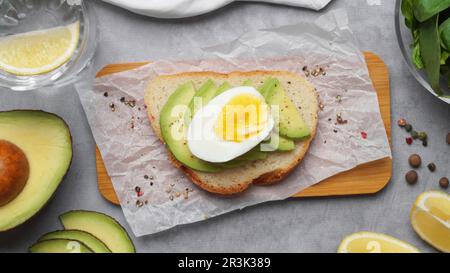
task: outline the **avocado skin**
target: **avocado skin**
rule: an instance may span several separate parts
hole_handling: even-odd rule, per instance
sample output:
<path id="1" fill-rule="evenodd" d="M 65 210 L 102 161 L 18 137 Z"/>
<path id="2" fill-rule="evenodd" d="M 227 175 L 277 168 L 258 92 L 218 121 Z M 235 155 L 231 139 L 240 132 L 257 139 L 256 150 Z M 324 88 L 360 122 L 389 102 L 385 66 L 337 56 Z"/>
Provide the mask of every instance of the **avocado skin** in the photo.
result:
<path id="1" fill-rule="evenodd" d="M 63 118 L 56 114 L 48 112 L 42 110 L 30 109 L 20 109 L 16 110 L 0 111 L 0 116 L 4 114 L 22 114 L 26 113 L 34 115 L 47 115 L 59 119 L 63 124 L 67 130 L 70 149 L 70 160 L 65 173 L 62 177 L 57 186 L 55 190 L 36 212 L 31 216 L 20 221 L 13 226 L 2 229 L 0 227 L 0 233 L 6 232 L 14 229 L 22 225 L 27 223 L 40 213 L 53 198 L 57 192 L 62 182 L 66 178 L 73 160 L 73 140 L 69 125 L 67 123 Z M 1 225 L 1 218 L 0 223 Z"/>

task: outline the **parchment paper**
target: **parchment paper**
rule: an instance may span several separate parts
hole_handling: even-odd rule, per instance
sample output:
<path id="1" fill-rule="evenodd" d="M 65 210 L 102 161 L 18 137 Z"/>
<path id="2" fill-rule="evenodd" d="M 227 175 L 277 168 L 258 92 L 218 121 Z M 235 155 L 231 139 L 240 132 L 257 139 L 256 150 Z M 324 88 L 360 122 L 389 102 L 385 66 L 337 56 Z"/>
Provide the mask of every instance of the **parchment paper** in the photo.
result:
<path id="1" fill-rule="evenodd" d="M 345 10 L 335 10 L 319 18 L 314 22 L 305 22 L 281 27 L 250 32 L 232 41 L 203 49 L 201 41 L 190 41 L 196 44 L 190 52 L 177 52 L 177 44 L 168 45 L 168 50 L 178 53 L 175 60 L 159 60 L 137 69 L 98 78 L 92 88 L 76 87 L 108 172 L 111 177 L 125 215 L 135 235 L 140 236 L 165 230 L 175 226 L 199 221 L 263 202 L 286 199 L 296 193 L 329 177 L 368 162 L 391 156 L 385 129 L 380 115 L 377 97 L 371 82 L 363 56 L 356 46 L 347 22 L 347 16 Z M 166 149 L 153 133 L 146 112 L 143 100 L 146 83 L 155 76 L 190 71 L 213 71 L 222 72 L 278 69 L 292 71 L 302 75 L 309 74 L 308 78 L 317 88 L 323 108 L 319 115 L 319 125 L 317 135 L 303 163 L 281 184 L 268 187 L 253 186 L 243 194 L 226 198 L 207 193 L 194 185 L 168 162 Z M 316 68 L 323 68 L 324 72 L 315 73 Z M 340 113 L 341 121 L 336 122 Z"/>

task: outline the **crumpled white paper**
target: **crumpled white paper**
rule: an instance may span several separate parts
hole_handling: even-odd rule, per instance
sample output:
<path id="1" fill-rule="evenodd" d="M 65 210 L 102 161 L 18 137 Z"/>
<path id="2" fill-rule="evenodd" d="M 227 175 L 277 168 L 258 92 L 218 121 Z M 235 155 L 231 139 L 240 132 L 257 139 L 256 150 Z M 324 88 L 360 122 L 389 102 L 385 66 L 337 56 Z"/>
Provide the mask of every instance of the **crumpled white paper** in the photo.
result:
<path id="1" fill-rule="evenodd" d="M 347 25 L 347 16 L 344 10 L 337 10 L 319 18 L 314 22 L 306 22 L 247 33 L 233 41 L 208 48 L 202 48 L 201 41 L 190 52 L 186 52 L 184 60 L 160 60 L 134 70 L 102 77 L 96 80 L 93 88 L 77 88 L 86 114 L 127 220 L 136 236 L 151 234 L 180 225 L 199 221 L 263 202 L 286 199 L 296 193 L 329 177 L 368 162 L 391 156 L 387 135 L 380 115 L 377 97 L 371 82 L 363 55 L 355 45 L 352 34 Z M 325 69 L 327 75 L 309 76 L 309 80 L 316 86 L 324 108 L 319 114 L 319 125 L 317 135 L 306 158 L 296 170 L 280 184 L 267 187 L 253 186 L 244 193 L 233 197 L 223 197 L 208 193 L 196 187 L 179 171 L 169 163 L 165 147 L 157 138 L 152 130 L 144 108 L 143 97 L 147 82 L 155 76 L 190 71 L 212 71 L 223 72 L 255 70 L 288 70 L 304 75 L 304 66 L 313 71 L 317 66 Z M 349 123 L 338 124 L 335 117 L 339 114 Z M 125 102 L 120 102 L 120 97 L 125 97 Z M 135 99 L 137 105 L 128 102 Z"/>

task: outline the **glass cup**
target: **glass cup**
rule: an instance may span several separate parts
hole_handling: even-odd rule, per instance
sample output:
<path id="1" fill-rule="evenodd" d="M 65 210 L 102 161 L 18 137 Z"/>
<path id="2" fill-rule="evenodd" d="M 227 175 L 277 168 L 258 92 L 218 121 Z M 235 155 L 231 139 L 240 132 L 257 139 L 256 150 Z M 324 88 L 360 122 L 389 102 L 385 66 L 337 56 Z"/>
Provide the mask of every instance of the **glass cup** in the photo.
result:
<path id="1" fill-rule="evenodd" d="M 30 90 L 45 86 L 58 86 L 70 83 L 76 80 L 80 73 L 87 66 L 94 55 L 96 44 L 96 31 L 97 25 L 92 5 L 89 1 L 75 0 L 0 0 L 0 44 L 2 39 L 7 39 L 13 37 L 10 35 L 17 35 L 65 26 L 79 22 L 79 39 L 75 50 L 69 59 L 58 67 L 42 74 L 28 75 L 20 75 L 5 71 L 0 68 L 0 86 L 9 88 L 18 91 Z"/>

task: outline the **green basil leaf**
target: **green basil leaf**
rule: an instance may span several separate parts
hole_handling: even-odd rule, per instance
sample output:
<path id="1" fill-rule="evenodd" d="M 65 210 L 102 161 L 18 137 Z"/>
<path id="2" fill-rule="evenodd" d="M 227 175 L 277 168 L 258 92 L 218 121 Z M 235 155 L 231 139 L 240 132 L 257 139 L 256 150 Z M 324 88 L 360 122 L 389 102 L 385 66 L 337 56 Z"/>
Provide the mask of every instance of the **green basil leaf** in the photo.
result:
<path id="1" fill-rule="evenodd" d="M 440 71 L 441 51 L 441 47 L 438 26 L 438 21 L 439 15 L 436 15 L 431 18 L 427 20 L 420 25 L 420 36 L 419 40 L 420 46 L 420 51 L 422 58 L 423 63 L 428 77 L 428 80 L 433 90 L 438 94 L 442 94 L 440 87 Z"/>
<path id="2" fill-rule="evenodd" d="M 420 52 L 420 45 L 418 42 L 414 47 L 412 51 L 412 61 L 417 68 L 419 69 L 423 69 L 424 67 L 422 59 Z"/>
<path id="3" fill-rule="evenodd" d="M 406 24 L 408 28 L 413 29 L 413 25 L 415 20 L 414 15 L 413 4 L 413 0 L 402 0 L 401 6 L 401 10 L 403 15 L 405 18 L 405 24 Z"/>
<path id="4" fill-rule="evenodd" d="M 442 51 L 441 54 L 440 63 L 441 65 L 445 65 L 450 55 L 449 52 L 440 50 Z"/>
<path id="5" fill-rule="evenodd" d="M 450 0 L 415 0 L 413 1 L 414 13 L 415 17 L 419 22 L 423 22 L 429 19 L 450 7 Z"/>
<path id="6" fill-rule="evenodd" d="M 442 23 L 439 28 L 439 31 L 442 44 L 443 47 L 448 50 L 450 49 L 450 19 L 448 19 Z"/>

